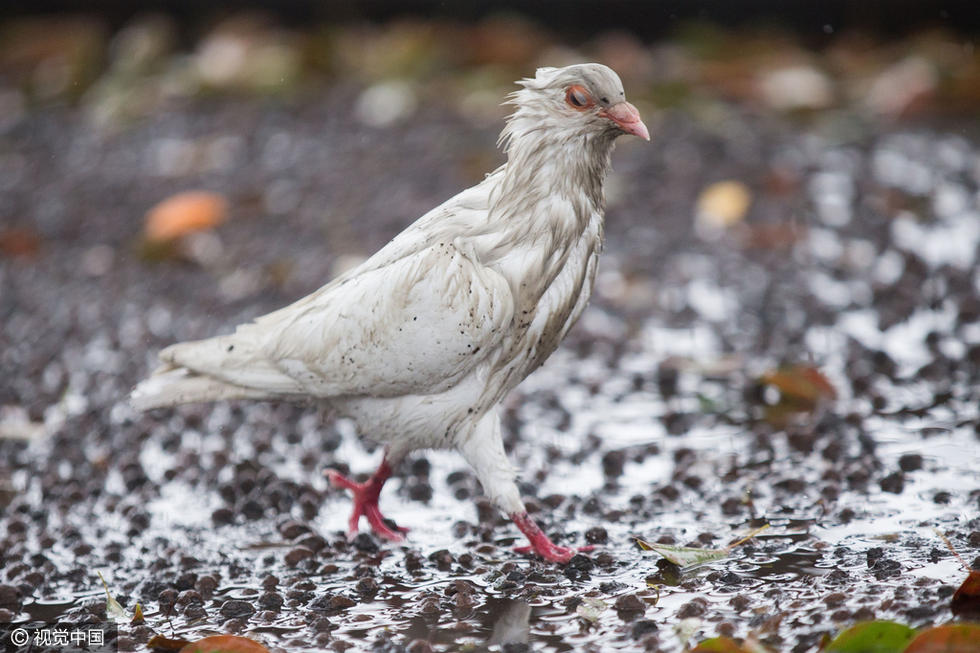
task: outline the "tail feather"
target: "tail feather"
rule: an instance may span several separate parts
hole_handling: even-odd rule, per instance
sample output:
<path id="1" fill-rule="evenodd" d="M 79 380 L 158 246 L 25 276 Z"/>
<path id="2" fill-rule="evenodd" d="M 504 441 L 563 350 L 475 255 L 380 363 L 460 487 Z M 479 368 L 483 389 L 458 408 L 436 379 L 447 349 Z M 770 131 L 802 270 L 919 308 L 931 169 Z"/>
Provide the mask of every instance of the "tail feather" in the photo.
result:
<path id="1" fill-rule="evenodd" d="M 156 371 L 148 378 L 137 385 L 130 394 L 130 403 L 136 410 L 145 411 L 155 408 L 175 406 L 179 404 L 215 401 L 229 399 L 259 399 L 269 397 L 269 392 L 229 384 L 211 377 L 197 374 L 185 368 L 164 366 Z"/>

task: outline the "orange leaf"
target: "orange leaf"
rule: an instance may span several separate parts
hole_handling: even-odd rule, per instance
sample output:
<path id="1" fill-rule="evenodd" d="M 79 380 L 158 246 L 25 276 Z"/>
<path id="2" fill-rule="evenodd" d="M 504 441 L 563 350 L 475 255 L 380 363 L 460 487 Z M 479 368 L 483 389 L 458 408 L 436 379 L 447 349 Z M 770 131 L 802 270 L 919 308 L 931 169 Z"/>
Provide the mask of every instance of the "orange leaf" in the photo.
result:
<path id="1" fill-rule="evenodd" d="M 980 617 L 980 571 L 973 570 L 954 594 L 951 601 L 951 609 L 954 614 L 958 616 Z"/>
<path id="2" fill-rule="evenodd" d="M 180 653 L 269 653 L 268 649 L 255 641 L 247 638 L 231 635 L 213 635 L 189 644 L 180 649 Z"/>
<path id="3" fill-rule="evenodd" d="M 786 400 L 815 404 L 822 399 L 832 399 L 836 397 L 836 391 L 826 376 L 815 367 L 804 365 L 792 365 L 767 372 L 761 376 L 761 381 L 766 384 L 774 386 Z"/>
<path id="4" fill-rule="evenodd" d="M 721 229 L 727 228 L 742 221 L 747 213 L 752 201 L 751 191 L 741 182 L 729 180 L 714 183 L 703 189 L 697 200 L 696 209 L 697 221 L 710 228 Z"/>
<path id="5" fill-rule="evenodd" d="M 204 191 L 189 191 L 174 195 L 156 205 L 147 213 L 144 232 L 147 241 L 159 243 L 172 241 L 192 232 L 210 229 L 223 222 L 227 216 L 227 200 L 220 194 Z"/>
<path id="6" fill-rule="evenodd" d="M 976 653 L 980 639 L 980 625 L 974 624 L 948 624 L 931 628 L 921 633 L 910 642 L 904 653 Z"/>
<path id="7" fill-rule="evenodd" d="M 41 245 L 41 240 L 39 236 L 35 231 L 24 228 L 11 228 L 0 231 L 0 254 L 10 257 L 34 258 L 38 255 Z"/>

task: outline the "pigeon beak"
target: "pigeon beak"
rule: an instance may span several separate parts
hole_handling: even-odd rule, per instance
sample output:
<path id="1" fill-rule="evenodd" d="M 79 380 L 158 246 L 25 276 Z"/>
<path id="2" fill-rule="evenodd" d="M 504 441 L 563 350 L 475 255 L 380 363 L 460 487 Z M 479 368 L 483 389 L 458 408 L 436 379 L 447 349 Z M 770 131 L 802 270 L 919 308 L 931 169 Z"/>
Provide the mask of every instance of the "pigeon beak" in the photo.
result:
<path id="1" fill-rule="evenodd" d="M 642 121 L 639 113 L 635 106 L 625 101 L 599 111 L 598 115 L 613 121 L 623 132 L 637 136 L 647 141 L 650 140 L 648 129 Z"/>

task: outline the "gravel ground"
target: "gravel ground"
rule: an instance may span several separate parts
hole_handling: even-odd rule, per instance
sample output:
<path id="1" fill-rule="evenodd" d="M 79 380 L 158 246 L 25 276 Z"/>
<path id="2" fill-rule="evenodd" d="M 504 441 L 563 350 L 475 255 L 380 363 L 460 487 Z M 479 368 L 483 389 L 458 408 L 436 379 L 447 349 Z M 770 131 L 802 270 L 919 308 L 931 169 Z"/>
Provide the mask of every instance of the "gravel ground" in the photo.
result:
<path id="1" fill-rule="evenodd" d="M 320 476 L 326 466 L 368 473 L 381 453 L 356 439 L 351 426 L 303 405 L 230 403 L 134 414 L 124 398 L 166 343 L 218 333 L 312 291 L 357 256 L 371 253 L 411 220 L 496 166 L 496 127 L 474 128 L 446 106 L 425 106 L 410 122 L 380 130 L 361 126 L 349 112 L 358 90 L 341 86 L 284 100 L 210 97 L 124 127 L 94 128 L 80 111 L 62 107 L 27 114 L 5 128 L 0 145 L 0 434 L 0 622 L 58 618 L 80 624 L 105 618 L 100 570 L 120 604 L 143 606 L 145 625 L 121 627 L 120 650 L 142 650 L 153 633 L 192 639 L 211 632 L 244 633 L 274 650 L 682 650 L 686 643 L 721 634 L 754 638 L 776 650 L 808 651 L 853 621 L 886 617 L 916 626 L 950 622 L 949 598 L 966 573 L 933 530 L 940 530 L 968 563 L 980 568 L 980 438 L 978 367 L 980 363 L 980 141 L 973 125 L 871 126 L 847 119 L 786 123 L 738 111 L 698 118 L 666 112 L 653 121 L 653 144 L 622 141 L 610 182 L 606 253 L 594 302 L 559 352 L 507 401 L 508 444 L 531 510 L 558 542 L 597 547 L 561 568 L 512 553 L 520 533 L 491 509 L 471 471 L 452 453 L 418 454 L 404 464 L 381 498 L 385 512 L 413 530 L 405 545 L 380 544 L 365 532 L 349 543 L 341 532 L 351 503 Z M 232 207 L 229 223 L 188 243 L 186 256 L 151 262 L 137 246 L 144 212 L 157 201 L 188 187 L 223 192 Z M 726 229 L 696 221 L 693 206 L 708 183 L 740 179 L 754 198 L 747 220 Z M 767 522 L 771 527 L 720 561 L 682 572 L 634 540 L 719 548 Z M 783 367 L 796 384 L 812 365 L 835 390 L 802 400 L 765 373 Z"/>

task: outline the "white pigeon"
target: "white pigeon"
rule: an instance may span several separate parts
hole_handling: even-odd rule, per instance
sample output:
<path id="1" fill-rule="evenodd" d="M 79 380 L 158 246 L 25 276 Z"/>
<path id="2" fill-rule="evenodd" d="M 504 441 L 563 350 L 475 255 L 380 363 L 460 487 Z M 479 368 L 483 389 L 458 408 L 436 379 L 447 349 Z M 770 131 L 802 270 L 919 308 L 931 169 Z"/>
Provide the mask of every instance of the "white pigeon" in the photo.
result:
<path id="1" fill-rule="evenodd" d="M 383 461 L 367 482 L 357 483 L 330 469 L 326 472 L 334 485 L 352 491 L 355 505 L 348 526 L 352 537 L 363 514 L 377 535 L 396 542 L 407 529 L 388 526 L 378 507 L 379 492 L 392 470 L 410 451 L 429 448 L 458 450 L 473 468 L 492 504 L 509 515 L 531 543 L 517 551 L 533 552 L 550 561 L 566 563 L 576 550 L 554 544 L 528 515 L 502 444 L 499 402 L 549 357 L 586 307 L 593 286 L 602 242 L 604 203 L 603 185 L 615 139 L 624 132 L 650 140 L 636 107 L 627 102 L 619 76 L 608 67 L 595 63 L 540 69 L 508 98 L 515 107 L 499 139 L 508 161 L 480 182 L 425 214 L 364 263 L 293 304 L 238 327 L 233 334 L 170 346 L 158 354 L 164 365 L 134 389 L 130 399 L 138 410 L 223 399 L 316 399 L 355 422 L 360 433 L 385 445 Z"/>

